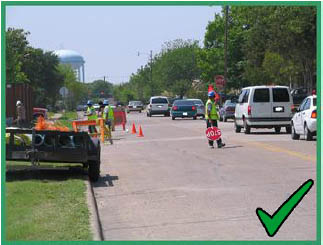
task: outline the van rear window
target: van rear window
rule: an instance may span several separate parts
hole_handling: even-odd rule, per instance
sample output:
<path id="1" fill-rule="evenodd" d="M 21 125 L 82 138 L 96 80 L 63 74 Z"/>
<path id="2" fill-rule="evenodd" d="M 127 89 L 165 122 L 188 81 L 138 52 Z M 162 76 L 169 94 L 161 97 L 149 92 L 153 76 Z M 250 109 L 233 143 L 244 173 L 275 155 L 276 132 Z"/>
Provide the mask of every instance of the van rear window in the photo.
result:
<path id="1" fill-rule="evenodd" d="M 289 102 L 290 100 L 289 94 L 287 88 L 273 88 L 273 102 Z"/>
<path id="2" fill-rule="evenodd" d="M 260 89 L 255 89 L 254 93 L 253 102 L 268 102 L 270 101 L 269 90 L 268 88 L 260 88 L 262 89 L 258 88 Z"/>
<path id="3" fill-rule="evenodd" d="M 156 98 L 152 99 L 152 104 L 168 104 L 168 102 L 166 98 Z"/>

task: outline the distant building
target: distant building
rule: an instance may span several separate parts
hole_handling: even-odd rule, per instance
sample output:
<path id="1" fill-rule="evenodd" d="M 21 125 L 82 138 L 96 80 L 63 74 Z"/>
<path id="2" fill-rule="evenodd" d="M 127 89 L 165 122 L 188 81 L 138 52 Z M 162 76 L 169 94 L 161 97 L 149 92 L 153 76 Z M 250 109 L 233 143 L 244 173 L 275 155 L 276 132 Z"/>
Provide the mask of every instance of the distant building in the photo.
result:
<path id="1" fill-rule="evenodd" d="M 85 82 L 85 72 L 84 65 L 85 61 L 83 57 L 78 53 L 76 51 L 70 50 L 58 50 L 54 51 L 54 54 L 58 56 L 60 63 L 65 64 L 69 64 L 75 72 L 79 82 L 80 81 Z"/>

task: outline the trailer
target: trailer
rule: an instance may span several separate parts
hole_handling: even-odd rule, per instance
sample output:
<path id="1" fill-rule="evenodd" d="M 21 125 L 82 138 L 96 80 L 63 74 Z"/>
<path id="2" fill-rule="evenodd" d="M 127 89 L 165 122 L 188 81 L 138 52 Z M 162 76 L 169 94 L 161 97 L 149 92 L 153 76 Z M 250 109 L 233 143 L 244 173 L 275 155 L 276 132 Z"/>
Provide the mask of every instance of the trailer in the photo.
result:
<path id="1" fill-rule="evenodd" d="M 87 132 L 66 132 L 50 130 L 42 130 L 40 131 L 33 129 L 6 128 L 6 160 L 19 161 L 30 161 L 33 166 L 37 166 L 41 162 L 68 163 L 81 163 L 84 168 L 88 169 L 88 173 L 90 180 L 94 182 L 98 180 L 100 176 L 100 155 L 101 151 L 100 142 L 97 138 L 90 137 Z"/>

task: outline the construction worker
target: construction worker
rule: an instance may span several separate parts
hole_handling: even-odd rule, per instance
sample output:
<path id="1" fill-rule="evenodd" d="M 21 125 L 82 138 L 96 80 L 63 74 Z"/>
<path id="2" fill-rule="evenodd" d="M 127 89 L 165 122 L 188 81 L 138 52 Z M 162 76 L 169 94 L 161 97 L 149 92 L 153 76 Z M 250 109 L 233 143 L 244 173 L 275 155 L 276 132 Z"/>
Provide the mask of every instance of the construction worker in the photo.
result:
<path id="1" fill-rule="evenodd" d="M 19 99 L 16 103 L 17 118 L 16 121 L 18 127 L 21 128 L 22 128 L 26 126 L 26 112 L 23 104 Z"/>
<path id="2" fill-rule="evenodd" d="M 87 107 L 88 106 L 86 114 L 85 114 L 88 118 L 88 120 L 97 120 L 98 117 L 97 116 L 96 111 L 92 104 L 91 100 L 90 99 L 87 103 Z M 89 125 L 88 128 L 89 132 L 92 133 L 97 133 L 97 131 L 95 125 Z"/>
<path id="3" fill-rule="evenodd" d="M 104 111 L 104 107 L 105 107 L 102 101 L 100 100 L 98 103 L 99 105 L 98 118 L 103 118 Z"/>
<path id="4" fill-rule="evenodd" d="M 112 130 L 114 123 L 114 113 L 112 108 L 109 104 L 109 101 L 105 99 L 103 103 L 105 107 L 104 108 L 103 118 L 104 118 L 106 123 L 109 127 L 110 131 Z"/>
<path id="5" fill-rule="evenodd" d="M 215 100 L 215 91 L 211 90 L 213 91 L 208 92 L 208 96 L 209 98 L 205 106 L 205 117 L 207 125 L 207 128 L 212 127 L 218 127 L 217 120 L 219 120 L 219 116 L 216 105 Z M 218 148 L 221 148 L 225 146 L 224 142 L 223 144 L 221 139 L 220 137 L 217 141 L 217 144 Z M 215 143 L 211 140 L 208 141 L 210 149 L 211 148 L 214 148 L 213 143 Z"/>

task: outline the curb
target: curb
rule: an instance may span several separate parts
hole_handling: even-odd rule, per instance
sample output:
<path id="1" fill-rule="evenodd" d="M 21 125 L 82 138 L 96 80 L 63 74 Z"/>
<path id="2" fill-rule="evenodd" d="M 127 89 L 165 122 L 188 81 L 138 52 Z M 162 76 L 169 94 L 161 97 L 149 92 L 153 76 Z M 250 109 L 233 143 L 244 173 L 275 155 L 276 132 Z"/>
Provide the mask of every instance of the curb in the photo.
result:
<path id="1" fill-rule="evenodd" d="M 102 226 L 98 210 L 98 208 L 93 189 L 93 186 L 89 179 L 86 180 L 87 192 L 87 201 L 90 213 L 90 223 L 91 229 L 93 233 L 93 240 L 96 241 L 105 241 L 102 229 Z"/>

